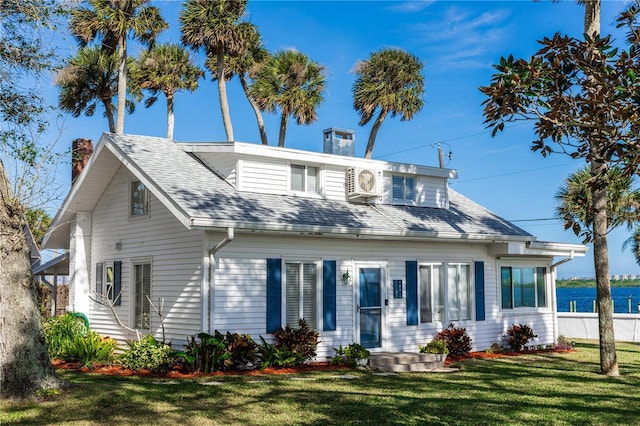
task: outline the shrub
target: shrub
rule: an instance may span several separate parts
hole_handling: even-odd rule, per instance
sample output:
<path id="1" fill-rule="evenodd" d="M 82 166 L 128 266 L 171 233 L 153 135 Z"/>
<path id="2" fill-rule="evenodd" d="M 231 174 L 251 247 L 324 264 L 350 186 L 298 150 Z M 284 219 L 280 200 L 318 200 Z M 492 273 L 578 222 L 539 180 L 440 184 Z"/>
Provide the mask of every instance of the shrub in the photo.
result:
<path id="1" fill-rule="evenodd" d="M 148 370 L 159 373 L 166 373 L 175 364 L 175 353 L 168 344 L 159 342 L 151 335 L 146 335 L 138 341 L 132 341 L 128 342 L 128 349 L 118 357 L 119 362 L 125 367 L 132 370 Z"/>
<path id="2" fill-rule="evenodd" d="M 203 332 L 198 334 L 196 337 L 191 336 L 184 351 L 177 353 L 177 355 L 183 358 L 191 371 L 196 371 L 208 374 L 224 368 L 224 362 L 230 358 L 230 354 L 226 350 L 225 340 L 224 336 L 216 330 L 213 336 Z M 195 341 L 197 337 L 200 341 Z"/>
<path id="3" fill-rule="evenodd" d="M 557 350 L 571 350 L 574 348 L 574 344 L 565 337 L 561 335 L 562 336 L 558 336 L 557 343 L 555 346 L 556 351 Z"/>
<path id="4" fill-rule="evenodd" d="M 59 354 L 60 359 L 73 362 L 77 361 L 81 362 L 84 366 L 91 367 L 95 362 L 103 363 L 107 363 L 111 362 L 114 356 L 114 352 L 118 344 L 114 339 L 102 337 L 96 331 L 89 331 L 84 335 L 75 335 L 63 342 Z"/>
<path id="5" fill-rule="evenodd" d="M 300 365 L 316 356 L 316 349 L 319 342 L 318 339 L 319 333 L 308 327 L 304 319 L 300 319 L 298 323 L 298 328 L 292 328 L 287 323 L 286 327 L 278 329 L 273 335 L 276 341 L 275 345 L 277 349 L 281 349 L 285 348 L 295 354 L 296 358 L 300 358 Z"/>
<path id="6" fill-rule="evenodd" d="M 338 348 L 333 348 L 335 352 L 335 356 L 331 360 L 333 364 L 340 365 L 347 365 L 353 367 L 357 366 L 359 360 L 365 360 L 370 356 L 370 352 L 365 348 L 361 345 L 356 343 L 352 343 L 347 346 L 343 348 L 341 344 Z"/>
<path id="7" fill-rule="evenodd" d="M 258 356 L 260 363 L 262 369 L 271 367 L 278 368 L 284 368 L 299 365 L 303 363 L 302 355 L 294 353 L 293 351 L 286 347 L 277 348 L 276 345 L 266 342 L 261 335 L 262 344 L 258 346 Z"/>
<path id="8" fill-rule="evenodd" d="M 51 359 L 62 358 L 61 353 L 62 348 L 68 341 L 85 335 L 89 330 L 82 319 L 77 317 L 72 313 L 65 313 L 67 314 L 49 318 L 43 324 L 43 328 L 46 342 L 48 346 L 48 352 Z"/>
<path id="9" fill-rule="evenodd" d="M 239 370 L 243 370 L 255 368 L 255 364 L 257 359 L 257 345 L 250 335 L 226 332 L 225 340 L 226 350 L 229 354 L 229 358 L 224 361 L 226 367 L 230 367 Z"/>
<path id="10" fill-rule="evenodd" d="M 419 345 L 419 353 L 440 354 L 448 354 L 449 352 L 446 341 L 439 339 L 434 339 L 425 345 L 426 346 Z"/>
<path id="11" fill-rule="evenodd" d="M 520 325 L 513 324 L 507 332 L 507 344 L 512 351 L 518 352 L 522 351 L 530 340 L 539 336 L 534 334 L 532 329 L 529 325 L 523 324 L 518 324 Z"/>
<path id="12" fill-rule="evenodd" d="M 450 323 L 447 328 L 437 334 L 434 340 L 441 340 L 445 341 L 449 354 L 456 355 L 466 355 L 472 350 L 472 339 L 466 334 L 466 328 L 456 328 L 453 323 Z"/>

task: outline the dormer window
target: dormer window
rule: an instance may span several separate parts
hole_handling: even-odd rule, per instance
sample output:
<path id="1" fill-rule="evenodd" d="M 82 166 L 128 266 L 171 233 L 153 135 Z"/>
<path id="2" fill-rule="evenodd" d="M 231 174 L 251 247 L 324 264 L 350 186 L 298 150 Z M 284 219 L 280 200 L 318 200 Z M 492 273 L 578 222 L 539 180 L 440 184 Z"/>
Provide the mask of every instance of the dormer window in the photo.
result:
<path id="1" fill-rule="evenodd" d="M 399 175 L 392 175 L 392 197 L 394 202 L 405 203 L 413 203 L 415 200 L 415 177 Z"/>
<path id="2" fill-rule="evenodd" d="M 318 167 L 298 164 L 291 164 L 291 191 L 318 193 L 319 191 L 319 171 Z"/>
<path id="3" fill-rule="evenodd" d="M 143 183 L 139 181 L 132 181 L 131 184 L 130 209 L 130 217 L 140 217 L 148 215 L 148 193 L 147 189 Z"/>

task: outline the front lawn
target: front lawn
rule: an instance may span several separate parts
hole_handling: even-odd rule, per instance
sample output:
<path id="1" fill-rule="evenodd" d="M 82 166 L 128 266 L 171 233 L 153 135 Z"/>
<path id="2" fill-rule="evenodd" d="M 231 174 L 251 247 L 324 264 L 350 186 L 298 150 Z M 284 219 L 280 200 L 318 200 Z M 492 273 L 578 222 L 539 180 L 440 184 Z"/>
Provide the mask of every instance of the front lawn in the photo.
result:
<path id="1" fill-rule="evenodd" d="M 42 403 L 0 404 L 0 424 L 64 424 L 83 425 L 106 424 L 200 425 L 215 424 L 270 424 L 274 425 L 297 424 L 376 424 L 627 424 L 638 423 L 640 405 L 640 344 L 618 343 L 618 354 L 622 377 L 610 378 L 599 374 L 597 341 L 582 341 L 577 346 L 578 352 L 532 354 L 515 357 L 468 360 L 461 364 L 461 371 L 453 373 L 419 373 L 379 376 L 368 372 L 353 370 L 314 372 L 292 375 L 277 375 L 202 377 L 195 379 L 166 379 L 108 376 L 66 371 L 60 373 L 76 386 L 63 394 L 46 396 Z"/>

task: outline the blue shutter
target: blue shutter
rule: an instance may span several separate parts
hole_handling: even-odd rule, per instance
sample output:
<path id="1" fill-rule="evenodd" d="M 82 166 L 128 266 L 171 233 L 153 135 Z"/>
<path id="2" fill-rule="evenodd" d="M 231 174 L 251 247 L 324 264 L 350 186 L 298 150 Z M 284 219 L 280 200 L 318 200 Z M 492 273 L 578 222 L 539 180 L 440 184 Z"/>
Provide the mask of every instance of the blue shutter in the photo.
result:
<path id="1" fill-rule="evenodd" d="M 122 261 L 114 261 L 114 271 L 113 284 L 114 294 L 113 292 L 115 298 L 114 305 L 119 306 L 121 305 L 121 291 L 122 287 L 121 283 L 121 279 Z"/>
<path id="2" fill-rule="evenodd" d="M 418 325 L 418 302 L 417 261 L 406 261 L 406 303 L 407 325 Z"/>
<path id="3" fill-rule="evenodd" d="M 266 329 L 267 333 L 273 333 L 281 327 L 282 287 L 282 280 L 281 276 L 282 272 L 282 263 L 281 259 L 267 259 L 267 302 L 266 325 Z"/>
<path id="4" fill-rule="evenodd" d="M 336 261 L 330 260 L 325 260 L 323 263 L 323 331 L 332 331 L 336 330 Z"/>
<path id="5" fill-rule="evenodd" d="M 476 321 L 485 321 L 485 293 L 484 266 L 484 262 L 480 261 L 476 261 L 474 266 L 475 268 L 475 288 L 476 310 Z"/>

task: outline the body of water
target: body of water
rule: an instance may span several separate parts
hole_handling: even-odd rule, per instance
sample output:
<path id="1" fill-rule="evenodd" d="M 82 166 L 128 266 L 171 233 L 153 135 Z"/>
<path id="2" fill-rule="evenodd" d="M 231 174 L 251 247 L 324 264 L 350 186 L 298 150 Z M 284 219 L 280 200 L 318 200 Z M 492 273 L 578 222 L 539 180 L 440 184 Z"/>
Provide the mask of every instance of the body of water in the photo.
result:
<path id="1" fill-rule="evenodd" d="M 596 288 L 557 288 L 556 292 L 557 308 L 558 312 L 570 312 L 570 301 L 576 301 L 577 312 L 593 312 L 593 302 L 596 298 Z M 631 313 L 639 314 L 640 294 L 640 287 L 613 287 L 611 290 L 615 313 L 629 313 L 628 308 L 628 303 L 630 297 L 631 299 Z"/>

